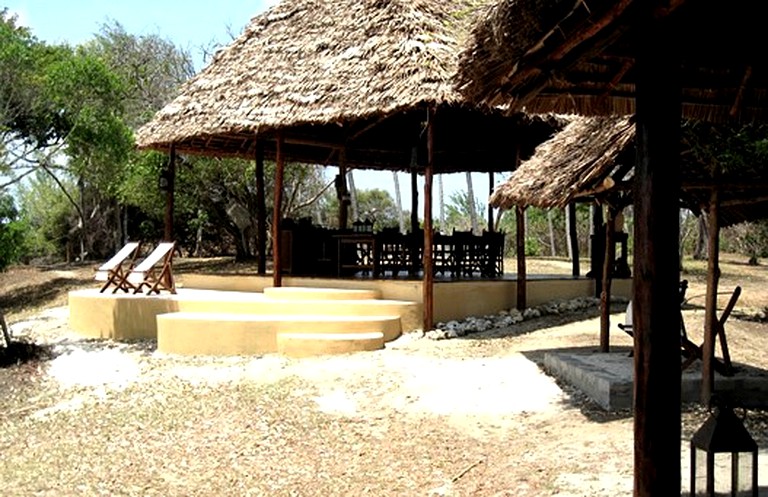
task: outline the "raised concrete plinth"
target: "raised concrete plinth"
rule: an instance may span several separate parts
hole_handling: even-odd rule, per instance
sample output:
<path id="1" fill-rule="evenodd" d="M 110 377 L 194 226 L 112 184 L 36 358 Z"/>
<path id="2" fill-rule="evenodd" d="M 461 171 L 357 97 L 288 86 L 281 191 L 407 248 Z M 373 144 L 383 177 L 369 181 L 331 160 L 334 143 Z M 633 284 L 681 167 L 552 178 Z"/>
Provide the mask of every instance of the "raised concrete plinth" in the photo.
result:
<path id="1" fill-rule="evenodd" d="M 626 352 L 616 353 L 564 353 L 552 352 L 544 356 L 544 369 L 550 374 L 577 388 L 606 410 L 613 410 L 631 408 L 633 404 L 633 359 Z M 731 378 L 715 374 L 715 390 L 721 395 L 728 396 L 746 407 L 768 408 L 768 372 L 742 365 L 735 365 L 736 373 Z M 681 387 L 681 402 L 686 403 L 700 402 L 701 371 L 693 367 L 683 372 Z"/>
<path id="2" fill-rule="evenodd" d="M 101 293 L 96 289 L 80 290 L 69 292 L 70 327 L 81 335 L 91 338 L 106 338 L 118 340 L 157 339 L 157 315 L 182 312 L 258 315 L 307 316 L 344 316 L 349 317 L 380 316 L 399 317 L 402 331 L 410 331 L 422 327 L 422 305 L 415 302 L 392 300 L 339 300 L 306 300 L 296 301 L 271 299 L 260 293 L 185 289 L 181 287 L 175 295 L 165 294 L 148 296 L 144 295 Z"/>
<path id="3" fill-rule="evenodd" d="M 294 356 L 303 354 L 304 348 L 310 356 L 322 353 L 341 353 L 382 348 L 385 341 L 395 340 L 401 333 L 400 318 L 391 316 L 290 316 L 179 312 L 157 315 L 158 337 L 158 348 L 159 352 L 187 355 L 253 355 L 280 352 L 281 337 L 286 334 L 292 337 L 282 341 L 284 350 L 291 350 Z M 373 339 L 370 334 L 374 332 L 377 338 Z M 322 342 L 329 342 L 325 349 Z"/>

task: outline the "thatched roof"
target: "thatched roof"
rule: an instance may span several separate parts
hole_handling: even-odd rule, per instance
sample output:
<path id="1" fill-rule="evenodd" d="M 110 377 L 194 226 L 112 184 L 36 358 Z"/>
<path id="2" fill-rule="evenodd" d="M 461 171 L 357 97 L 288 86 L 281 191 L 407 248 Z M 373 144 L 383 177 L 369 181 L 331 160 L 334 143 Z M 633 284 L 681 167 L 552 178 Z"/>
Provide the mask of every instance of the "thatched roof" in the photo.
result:
<path id="1" fill-rule="evenodd" d="M 427 105 L 437 106 L 437 170 L 509 170 L 514 166 L 508 147 L 516 141 L 529 151 L 552 132 L 552 119 L 517 116 L 513 120 L 484 106 L 467 106 L 451 84 L 458 67 L 458 55 L 485 0 L 284 0 L 251 20 L 244 33 L 217 54 L 212 63 L 183 86 L 178 96 L 136 133 L 138 148 L 167 150 L 173 142 L 178 152 L 222 156 L 253 157 L 257 135 L 267 142 L 267 153 L 274 152 L 274 131 L 283 130 L 286 156 L 292 160 L 323 163 L 344 146 L 349 165 L 377 168 L 408 168 L 413 146 L 421 146 Z"/>
<path id="2" fill-rule="evenodd" d="M 508 106 L 512 111 L 575 113 L 586 115 L 630 115 L 635 111 L 635 55 L 637 47 L 632 26 L 636 19 L 636 10 L 639 0 L 592 0 L 588 2 L 569 0 L 502 0 L 487 12 L 484 18 L 475 28 L 470 42 L 462 54 L 457 87 L 471 102 Z M 764 53 L 768 40 L 760 3 L 743 1 L 729 3 L 686 0 L 673 0 L 656 10 L 656 18 L 672 24 L 681 45 L 683 117 L 715 121 L 737 118 L 750 120 L 766 118 L 765 104 L 768 100 L 768 67 Z"/>
<path id="3" fill-rule="evenodd" d="M 490 198 L 490 205 L 508 210 L 517 206 L 534 206 L 544 208 L 562 208 L 572 201 L 588 201 L 618 192 L 631 195 L 634 175 L 635 139 L 636 128 L 631 117 L 592 117 L 572 116 L 567 126 L 549 140 L 539 145 L 531 158 L 523 162 L 508 180 L 495 188 Z M 759 164 L 731 164 L 721 169 L 716 181 L 711 176 L 711 166 L 695 162 L 689 144 L 684 138 L 681 159 L 681 204 L 695 212 L 705 210 L 709 204 L 711 188 L 716 184 L 720 190 L 720 225 L 727 226 L 742 222 L 768 218 L 768 171 Z"/>
<path id="4" fill-rule="evenodd" d="M 539 145 L 531 158 L 520 165 L 506 182 L 496 187 L 490 198 L 490 205 L 508 210 L 514 206 L 535 206 L 544 208 L 563 207 L 576 198 L 609 189 L 622 182 L 627 168 L 624 160 L 627 150 L 632 148 L 634 137 L 634 123 L 628 118 L 592 117 L 594 118 L 574 117 L 566 127 L 551 139 Z"/>

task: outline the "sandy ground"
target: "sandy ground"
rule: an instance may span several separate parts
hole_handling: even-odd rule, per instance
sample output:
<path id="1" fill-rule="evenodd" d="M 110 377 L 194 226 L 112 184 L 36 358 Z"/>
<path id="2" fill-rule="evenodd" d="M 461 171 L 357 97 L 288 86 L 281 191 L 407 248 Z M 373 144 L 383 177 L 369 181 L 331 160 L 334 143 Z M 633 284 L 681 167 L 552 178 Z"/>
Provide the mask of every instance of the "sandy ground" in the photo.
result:
<path id="1" fill-rule="evenodd" d="M 4 496 L 81 496 L 114 495 L 203 496 L 609 496 L 632 495 L 633 467 L 632 417 L 629 411 L 605 412 L 579 392 L 544 373 L 540 367 L 545 351 L 568 349 L 590 351 L 596 348 L 599 326 L 595 310 L 572 315 L 534 319 L 515 326 L 438 342 L 409 333 L 377 352 L 296 360 L 278 356 L 215 358 L 191 358 L 158 354 L 152 341 L 134 343 L 82 340 L 67 327 L 68 309 L 61 303 L 41 310 L 15 312 L 10 320 L 15 335 L 50 347 L 52 358 L 0 369 L 0 475 Z M 734 361 L 767 368 L 768 325 L 732 318 L 727 325 Z M 687 440 L 707 414 L 695 405 L 683 408 L 682 466 L 684 487 L 687 483 Z M 748 412 L 748 426 L 761 447 L 761 469 L 768 460 L 768 431 L 765 412 Z M 745 303 L 753 308 L 765 302 L 758 297 L 764 278 L 738 279 L 745 284 Z M 703 312 L 694 308 L 685 312 L 691 335 L 700 327 Z M 630 338 L 618 331 L 611 336 L 614 346 L 628 347 Z M 74 283 L 72 275 L 64 275 L 58 289 Z M 760 474 L 762 487 L 768 488 L 766 467 Z M 700 293 L 701 286 L 693 285 L 691 295 Z M 624 322 L 619 311 L 612 322 Z"/>
<path id="2" fill-rule="evenodd" d="M 67 328 L 67 307 L 56 307 L 13 325 L 15 334 L 53 345 L 56 356 L 48 361 L 0 371 L 0 378 L 16 388 L 2 396 L 3 422 L 0 426 L 1 477 L 5 495 L 259 495 L 496 496 L 603 496 L 632 495 L 632 420 L 629 412 L 606 412 L 538 368 L 545 351 L 566 347 L 593 349 L 599 320 L 587 313 L 563 324 L 564 317 L 528 321 L 513 329 L 499 329 L 466 338 L 436 341 L 408 333 L 378 352 L 295 360 L 279 356 L 215 358 L 189 358 L 159 354 L 151 341 L 128 344 L 80 339 Z M 691 430 L 701 422 L 704 414 L 693 409 L 684 415 Z M 616 336 L 616 345 L 628 343 L 624 337 Z"/>

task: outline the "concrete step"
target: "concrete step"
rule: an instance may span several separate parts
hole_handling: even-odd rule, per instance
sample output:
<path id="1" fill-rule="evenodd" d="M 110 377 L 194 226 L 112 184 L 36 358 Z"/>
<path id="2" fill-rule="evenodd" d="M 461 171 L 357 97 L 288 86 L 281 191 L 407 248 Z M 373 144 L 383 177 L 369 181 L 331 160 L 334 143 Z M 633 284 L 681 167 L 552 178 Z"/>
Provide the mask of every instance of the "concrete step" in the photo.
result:
<path id="1" fill-rule="evenodd" d="M 208 299 L 190 300 L 178 299 L 178 311 L 220 313 L 295 316 L 393 316 L 401 318 L 402 331 L 411 331 L 423 327 L 422 304 L 416 302 L 378 299 L 330 300 L 289 300 L 273 299 L 263 295 L 259 299 L 244 294 L 243 296 L 217 299 L 214 295 Z"/>
<path id="2" fill-rule="evenodd" d="M 332 333 L 280 333 L 277 337 L 277 345 L 278 353 L 289 357 L 300 358 L 316 356 L 379 350 L 384 348 L 384 338 L 381 332 L 369 332 L 367 333 L 350 333 L 346 334 Z"/>
<path id="3" fill-rule="evenodd" d="M 270 299 L 281 300 L 372 300 L 381 298 L 381 291 L 374 289 L 351 289 L 311 287 L 268 287 L 263 289 L 263 294 Z"/>
<path id="4" fill-rule="evenodd" d="M 371 333 L 379 333 L 382 342 L 393 340 L 402 333 L 400 318 L 396 316 L 375 316 L 275 315 L 185 312 L 178 312 L 157 315 L 158 352 L 188 355 L 256 355 L 278 352 L 278 337 L 283 334 L 336 335 L 340 336 Z M 330 350 L 343 350 L 345 346 L 332 341 L 329 345 Z M 361 346 L 351 339 L 350 352 Z"/>

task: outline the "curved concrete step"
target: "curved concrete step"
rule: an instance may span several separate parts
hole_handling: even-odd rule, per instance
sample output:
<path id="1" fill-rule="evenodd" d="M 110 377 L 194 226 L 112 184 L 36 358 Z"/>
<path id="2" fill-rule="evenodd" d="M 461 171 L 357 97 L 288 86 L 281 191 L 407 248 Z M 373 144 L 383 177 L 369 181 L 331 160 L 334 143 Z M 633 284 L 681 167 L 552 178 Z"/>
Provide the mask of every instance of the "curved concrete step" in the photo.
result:
<path id="1" fill-rule="evenodd" d="M 278 337 L 283 334 L 331 335 L 342 336 L 353 334 L 378 333 L 381 337 L 382 343 L 399 337 L 402 331 L 399 316 L 315 316 L 239 314 L 187 312 L 178 312 L 157 315 L 158 352 L 188 355 L 255 355 L 278 352 Z M 339 346 L 330 344 L 332 350 Z"/>
<path id="2" fill-rule="evenodd" d="M 278 353 L 290 357 L 299 358 L 323 355 L 342 354 L 356 352 L 380 350 L 384 348 L 384 336 L 378 332 L 369 332 L 367 333 L 350 333 L 346 334 L 330 333 L 282 333 L 277 336 L 277 345 Z"/>
<path id="3" fill-rule="evenodd" d="M 310 287 L 270 287 L 264 288 L 263 293 L 268 298 L 279 300 L 372 300 L 381 298 L 381 291 L 373 289 L 352 289 L 332 288 Z"/>

